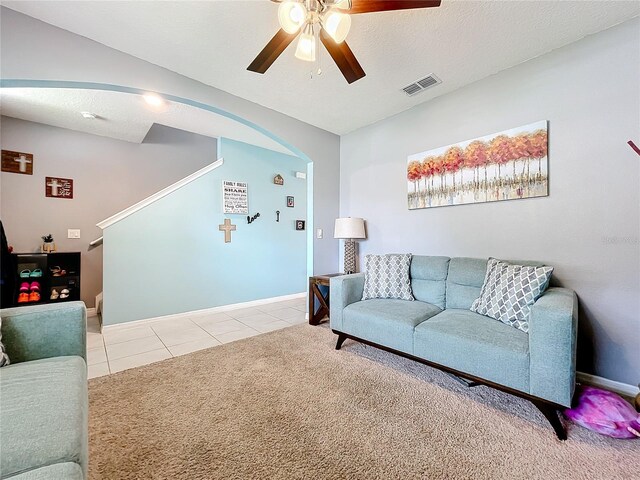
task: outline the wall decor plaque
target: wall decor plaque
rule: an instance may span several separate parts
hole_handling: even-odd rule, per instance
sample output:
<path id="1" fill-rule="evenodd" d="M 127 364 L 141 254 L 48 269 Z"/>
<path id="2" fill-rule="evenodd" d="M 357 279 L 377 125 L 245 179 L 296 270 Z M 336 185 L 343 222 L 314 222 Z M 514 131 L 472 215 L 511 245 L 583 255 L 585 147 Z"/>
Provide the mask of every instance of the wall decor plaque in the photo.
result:
<path id="1" fill-rule="evenodd" d="M 286 199 L 286 206 L 290 208 L 293 208 L 295 205 L 294 197 L 292 196 L 287 196 Z"/>
<path id="2" fill-rule="evenodd" d="M 284 178 L 279 174 L 277 174 L 274 178 L 274 184 L 282 186 L 283 184 L 284 186 Z"/>
<path id="3" fill-rule="evenodd" d="M 248 184 L 245 182 L 223 181 L 223 214 L 241 214 L 245 215 L 249 213 L 248 204 Z"/>
<path id="4" fill-rule="evenodd" d="M 45 193 L 46 197 L 60 198 L 69 199 L 73 199 L 73 180 L 64 178 L 52 177 L 45 177 Z"/>
<path id="5" fill-rule="evenodd" d="M 296 230 L 305 230 L 305 220 L 296 220 L 295 224 L 296 228 Z"/>
<path id="6" fill-rule="evenodd" d="M 33 175 L 33 154 L 26 153 L 7 150 L 1 150 L 1 170 L 4 172 L 15 173 L 29 175 Z"/>

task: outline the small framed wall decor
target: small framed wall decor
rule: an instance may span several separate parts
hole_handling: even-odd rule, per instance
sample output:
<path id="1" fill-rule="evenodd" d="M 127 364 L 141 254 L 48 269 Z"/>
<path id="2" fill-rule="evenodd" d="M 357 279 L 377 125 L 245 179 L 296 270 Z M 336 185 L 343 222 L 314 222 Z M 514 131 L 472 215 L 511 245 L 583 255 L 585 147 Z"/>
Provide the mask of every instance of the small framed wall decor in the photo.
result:
<path id="1" fill-rule="evenodd" d="M 45 177 L 45 193 L 46 197 L 60 198 L 69 199 L 73 199 L 73 180 L 64 178 L 52 177 Z"/>
<path id="2" fill-rule="evenodd" d="M 305 221 L 303 220 L 296 220 L 295 225 L 297 230 L 302 231 L 300 230 L 305 230 Z"/>
<path id="3" fill-rule="evenodd" d="M 33 175 L 33 154 L 6 150 L 1 150 L 1 171 L 6 172 L 29 175 Z"/>
<path id="4" fill-rule="evenodd" d="M 286 199 L 286 206 L 290 208 L 292 208 L 295 206 L 294 197 L 292 196 L 287 196 Z"/>
<path id="5" fill-rule="evenodd" d="M 273 181 L 275 185 L 280 185 L 280 186 L 284 185 L 284 179 L 281 174 L 276 174 L 273 180 Z"/>

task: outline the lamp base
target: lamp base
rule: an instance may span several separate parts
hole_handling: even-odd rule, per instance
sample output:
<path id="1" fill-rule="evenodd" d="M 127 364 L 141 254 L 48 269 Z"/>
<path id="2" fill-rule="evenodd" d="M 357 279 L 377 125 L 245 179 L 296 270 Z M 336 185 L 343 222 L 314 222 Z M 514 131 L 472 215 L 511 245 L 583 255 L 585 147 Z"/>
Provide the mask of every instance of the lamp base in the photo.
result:
<path id="1" fill-rule="evenodd" d="M 351 239 L 346 239 L 344 245 L 344 273 L 349 274 L 356 273 L 356 242 Z"/>

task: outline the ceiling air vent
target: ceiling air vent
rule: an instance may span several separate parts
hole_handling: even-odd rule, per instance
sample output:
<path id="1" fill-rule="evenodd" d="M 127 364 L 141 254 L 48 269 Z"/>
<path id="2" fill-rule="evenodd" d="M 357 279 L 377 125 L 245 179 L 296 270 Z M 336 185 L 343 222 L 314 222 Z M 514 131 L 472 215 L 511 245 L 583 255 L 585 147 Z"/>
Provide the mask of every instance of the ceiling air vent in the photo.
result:
<path id="1" fill-rule="evenodd" d="M 428 88 L 441 83 L 441 80 L 433 74 L 431 74 L 407 86 L 402 89 L 408 96 L 412 96 L 423 91 Z"/>

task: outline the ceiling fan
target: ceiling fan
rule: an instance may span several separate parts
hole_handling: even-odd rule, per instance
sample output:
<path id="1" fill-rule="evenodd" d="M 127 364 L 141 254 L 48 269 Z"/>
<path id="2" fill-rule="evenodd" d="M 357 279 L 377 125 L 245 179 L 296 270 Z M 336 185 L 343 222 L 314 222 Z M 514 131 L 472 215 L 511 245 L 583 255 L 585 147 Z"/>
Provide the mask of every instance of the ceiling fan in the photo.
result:
<path id="1" fill-rule="evenodd" d="M 247 70 L 263 74 L 267 70 L 294 39 L 300 35 L 295 55 L 299 59 L 311 62 L 316 61 L 316 45 L 318 37 L 339 68 L 349 84 L 363 78 L 366 74 L 345 41 L 351 25 L 350 14 L 370 13 L 395 10 L 439 7 L 442 0 L 270 0 L 279 4 L 278 17 L 281 28 L 249 66 Z"/>

